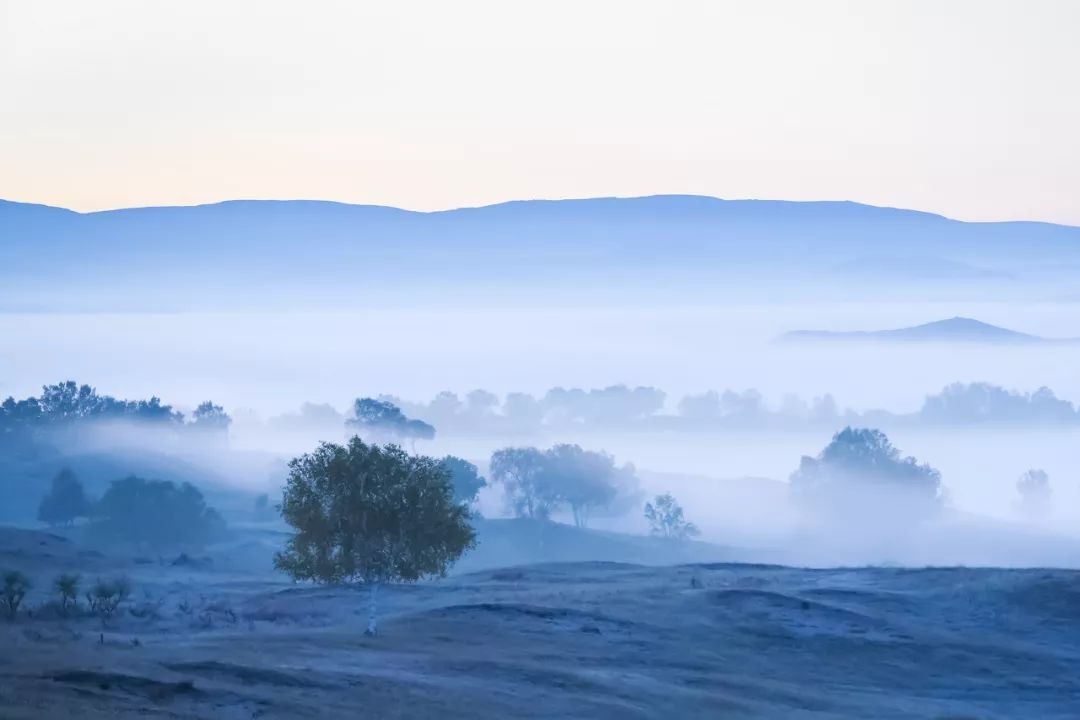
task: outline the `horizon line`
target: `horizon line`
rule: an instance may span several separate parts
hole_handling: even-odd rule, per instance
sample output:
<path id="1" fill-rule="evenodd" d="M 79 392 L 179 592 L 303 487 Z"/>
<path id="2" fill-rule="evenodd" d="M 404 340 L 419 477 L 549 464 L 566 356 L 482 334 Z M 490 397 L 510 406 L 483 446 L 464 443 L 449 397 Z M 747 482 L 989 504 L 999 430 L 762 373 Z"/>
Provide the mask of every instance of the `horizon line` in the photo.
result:
<path id="1" fill-rule="evenodd" d="M 517 204 L 544 203 L 574 203 L 596 201 L 627 201 L 676 198 L 706 200 L 722 203 L 771 203 L 797 205 L 850 205 L 873 209 L 916 214 L 948 221 L 969 224 L 1035 224 L 1069 228 L 1080 228 L 1080 226 L 1067 223 L 1019 218 L 1000 220 L 965 220 L 938 213 L 911 208 L 862 202 L 848 199 L 795 200 L 772 198 L 726 198 L 710 195 L 686 193 L 657 193 L 644 195 L 607 195 L 555 198 L 519 198 L 475 205 L 467 205 L 428 210 L 424 210 L 392 205 L 312 198 L 234 198 L 186 204 L 160 204 L 125 206 L 94 210 L 82 211 L 58 205 L 0 198 L 0 203 L 39 207 L 85 216 L 143 210 L 192 209 L 242 203 L 263 203 L 270 204 L 305 203 L 391 210 L 418 215 L 433 215 L 472 210 L 481 210 Z"/>

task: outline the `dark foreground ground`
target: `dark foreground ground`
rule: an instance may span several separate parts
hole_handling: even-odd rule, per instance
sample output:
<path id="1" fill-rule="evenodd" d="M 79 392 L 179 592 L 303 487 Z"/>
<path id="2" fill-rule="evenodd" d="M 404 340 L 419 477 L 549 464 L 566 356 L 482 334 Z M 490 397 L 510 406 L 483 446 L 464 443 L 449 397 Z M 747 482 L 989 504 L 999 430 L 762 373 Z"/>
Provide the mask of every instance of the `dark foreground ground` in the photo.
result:
<path id="1" fill-rule="evenodd" d="M 0 565 L 22 565 L 36 572 L 40 592 L 31 599 L 35 617 L 0 623 L 0 718 L 434 718 L 578 717 L 599 718 L 1079 718 L 1080 714 L 1080 573 L 1074 571 L 967 569 L 887 569 L 808 570 L 733 564 L 654 567 L 608 563 L 564 563 L 482 571 L 417 586 L 384 588 L 379 637 L 365 638 L 366 594 L 356 589 L 296 587 L 235 559 L 113 559 L 45 534 L 22 534 L 14 547 L 9 534 Z M 131 599 L 106 626 L 96 617 L 58 617 L 46 607 L 50 578 L 76 562 L 88 579 L 122 569 L 135 587 Z"/>

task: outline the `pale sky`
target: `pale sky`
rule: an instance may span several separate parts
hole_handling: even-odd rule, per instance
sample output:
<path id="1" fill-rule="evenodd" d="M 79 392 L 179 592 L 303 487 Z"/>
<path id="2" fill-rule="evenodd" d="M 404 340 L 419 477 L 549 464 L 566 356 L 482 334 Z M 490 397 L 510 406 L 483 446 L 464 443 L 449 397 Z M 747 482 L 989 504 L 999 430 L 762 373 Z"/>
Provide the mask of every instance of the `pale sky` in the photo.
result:
<path id="1" fill-rule="evenodd" d="M 1080 224 L 1080 3 L 1069 0 L 362 0 L 182 0 L 0 0 L 0 197 L 86 210 L 154 204 L 191 204 L 233 198 L 312 198 L 435 209 L 514 199 L 688 193 L 734 198 L 845 199 L 928 210 L 966 219 L 1035 219 Z"/>

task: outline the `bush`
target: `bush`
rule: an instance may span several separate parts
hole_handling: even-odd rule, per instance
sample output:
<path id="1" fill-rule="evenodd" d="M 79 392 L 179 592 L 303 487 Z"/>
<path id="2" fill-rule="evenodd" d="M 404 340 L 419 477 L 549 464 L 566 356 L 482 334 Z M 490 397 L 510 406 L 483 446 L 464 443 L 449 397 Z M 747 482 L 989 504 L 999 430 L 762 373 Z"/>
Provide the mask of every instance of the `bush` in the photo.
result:
<path id="1" fill-rule="evenodd" d="M 98 615 L 104 622 L 112 617 L 120 605 L 130 596 L 131 588 L 129 580 L 125 577 L 119 577 L 109 581 L 98 579 L 95 584 L 86 595 L 86 599 L 91 611 Z"/>
<path id="2" fill-rule="evenodd" d="M 56 578 L 54 582 L 54 587 L 59 597 L 61 611 L 66 614 L 72 609 L 77 608 L 77 597 L 80 578 L 78 575 L 64 574 Z"/>
<path id="3" fill-rule="evenodd" d="M 8 571 L 3 576 L 3 587 L 0 601 L 7 613 L 9 619 L 14 619 L 22 602 L 31 586 L 29 579 L 23 573 L 16 571 Z"/>

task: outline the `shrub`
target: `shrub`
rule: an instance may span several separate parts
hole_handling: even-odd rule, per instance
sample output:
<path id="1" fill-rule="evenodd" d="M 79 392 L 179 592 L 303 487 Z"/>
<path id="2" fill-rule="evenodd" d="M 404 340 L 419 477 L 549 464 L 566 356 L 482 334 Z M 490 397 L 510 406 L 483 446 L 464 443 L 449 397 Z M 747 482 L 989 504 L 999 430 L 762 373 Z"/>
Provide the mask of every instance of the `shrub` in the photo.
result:
<path id="1" fill-rule="evenodd" d="M 111 618 L 118 608 L 130 596 L 131 588 L 129 580 L 125 577 L 119 577 L 109 581 L 99 579 L 85 596 L 91 611 L 99 615 L 104 622 Z"/>
<path id="2" fill-rule="evenodd" d="M 10 619 L 14 619 L 22 602 L 31 586 L 29 579 L 23 573 L 16 571 L 4 572 L 2 593 L 0 600 Z"/>
<path id="3" fill-rule="evenodd" d="M 54 587 L 60 599 L 60 609 L 65 614 L 77 607 L 77 597 L 80 578 L 78 575 L 64 574 L 56 578 L 54 582 Z"/>

